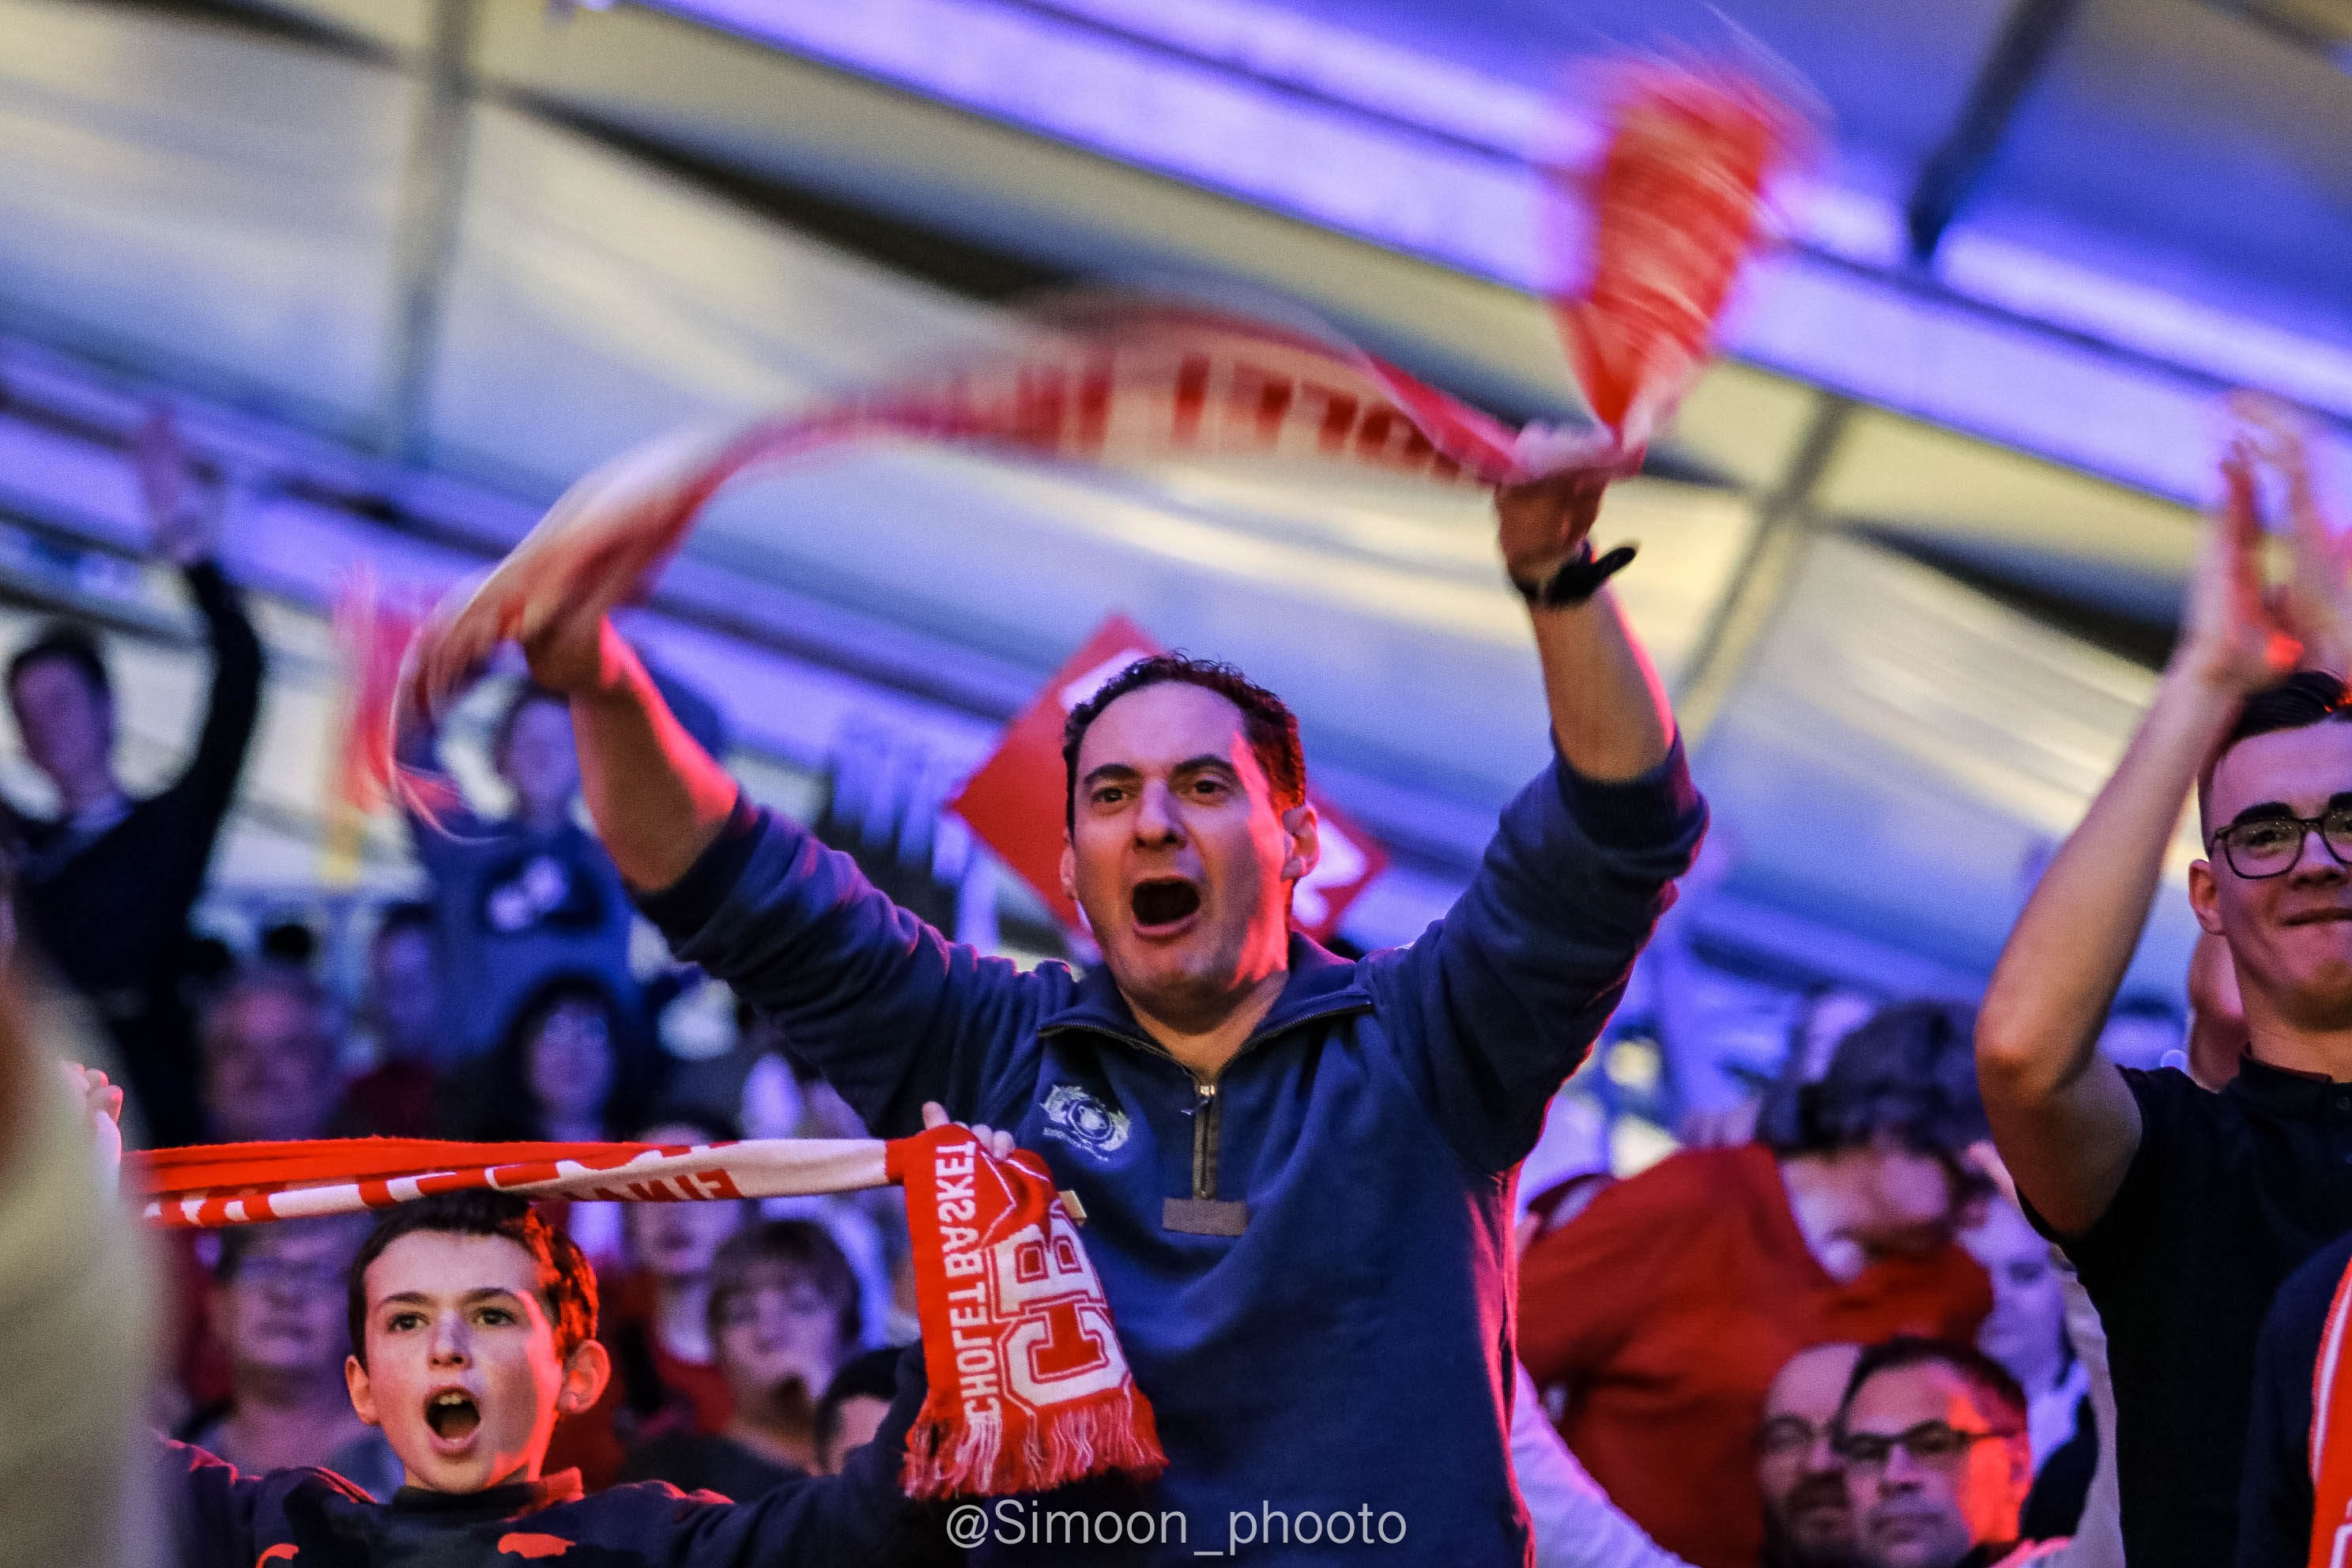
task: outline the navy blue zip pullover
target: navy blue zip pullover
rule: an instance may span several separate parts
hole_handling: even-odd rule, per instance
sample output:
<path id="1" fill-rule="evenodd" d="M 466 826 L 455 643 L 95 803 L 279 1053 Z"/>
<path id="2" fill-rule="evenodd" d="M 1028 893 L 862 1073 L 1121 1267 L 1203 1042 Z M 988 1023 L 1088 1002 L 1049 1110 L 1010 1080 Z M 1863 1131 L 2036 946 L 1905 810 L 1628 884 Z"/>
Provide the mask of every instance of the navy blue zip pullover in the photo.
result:
<path id="1" fill-rule="evenodd" d="M 682 958 L 705 966 L 772 1017 L 879 1136 L 915 1133 L 924 1100 L 940 1100 L 956 1119 L 1011 1129 L 1084 1204 L 1084 1241 L 1107 1292 L 1130 1367 L 1154 1406 L 1171 1467 L 1150 1487 L 1100 1486 L 992 1506 L 975 1562 L 1187 1563 L 1224 1552 L 1271 1563 L 1366 1552 L 1465 1568 L 1527 1562 L 1530 1539 L 1509 1466 L 1516 1167 L 1538 1138 L 1549 1100 L 1590 1049 L 1700 837 L 1705 813 L 1678 746 L 1656 771 L 1625 784 L 1584 780 L 1559 759 L 1507 808 L 1481 868 L 1454 908 L 1410 946 L 1348 963 L 1294 935 L 1286 987 L 1256 1031 L 1214 1080 L 1200 1081 L 1140 1028 L 1109 974 L 1046 963 L 1029 973 L 949 942 L 872 889 L 849 860 L 791 823 L 740 804 L 728 827 L 677 885 L 640 901 Z"/>

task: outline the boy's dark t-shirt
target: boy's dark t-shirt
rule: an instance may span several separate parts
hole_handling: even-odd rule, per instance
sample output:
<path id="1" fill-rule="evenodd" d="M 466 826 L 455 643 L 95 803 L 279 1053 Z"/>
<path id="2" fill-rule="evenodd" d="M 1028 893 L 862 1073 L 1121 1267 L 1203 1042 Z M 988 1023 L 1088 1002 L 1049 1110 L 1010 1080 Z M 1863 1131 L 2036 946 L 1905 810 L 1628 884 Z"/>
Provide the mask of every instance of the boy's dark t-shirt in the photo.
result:
<path id="1" fill-rule="evenodd" d="M 788 1480 L 753 1502 L 731 1503 L 708 1493 L 687 1495 L 660 1481 L 622 1486 L 583 1496 L 576 1470 L 462 1496 L 404 1488 L 381 1505 L 331 1471 L 305 1468 L 248 1478 L 198 1448 L 165 1443 L 161 1486 L 183 1568 L 247 1568 L 284 1558 L 301 1568 L 509 1568 L 519 1562 L 560 1555 L 566 1568 L 850 1568 L 958 1563 L 940 1507 L 912 1503 L 899 1490 L 899 1471 L 909 1426 L 926 1392 L 919 1345 L 901 1358 L 898 1395 L 876 1441 L 853 1453 L 841 1476 Z"/>
<path id="2" fill-rule="evenodd" d="M 2352 1088 L 2246 1058 L 2239 1076 L 2219 1094 L 2206 1091 L 2176 1069 L 2123 1071 L 2142 1116 L 2142 1140 L 2113 1203 L 2084 1236 L 2063 1237 L 2027 1204 L 2028 1216 L 2067 1252 L 2106 1328 L 2117 1410 L 2117 1457 L 2126 1554 L 2134 1568 L 2207 1568 L 2234 1561 L 2242 1457 L 2248 1440 L 2257 1331 L 2282 1281 L 2312 1253 L 2352 1228 Z"/>

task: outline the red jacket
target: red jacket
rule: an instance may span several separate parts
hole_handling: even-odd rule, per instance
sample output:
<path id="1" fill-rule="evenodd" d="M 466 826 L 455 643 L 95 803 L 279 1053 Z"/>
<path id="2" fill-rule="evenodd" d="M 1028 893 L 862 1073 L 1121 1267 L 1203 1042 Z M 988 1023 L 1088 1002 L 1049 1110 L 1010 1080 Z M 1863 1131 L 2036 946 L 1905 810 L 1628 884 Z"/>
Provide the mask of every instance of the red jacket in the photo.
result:
<path id="1" fill-rule="evenodd" d="M 1826 1341 L 1867 1342 L 1906 1331 L 1971 1342 L 1992 1303 L 1986 1274 L 1956 1243 L 1923 1258 L 1882 1261 L 1843 1285 L 1822 1270 L 1798 1229 L 1771 1151 L 1753 1145 L 1684 1152 L 1604 1191 L 1575 1219 L 1531 1245 L 1519 1268 L 1519 1354 L 1538 1386 L 1566 1385 L 1569 1400 L 1561 1433 L 1597 1482 L 1664 1547 L 1702 1568 L 1753 1568 L 1764 1531 L 1751 1440 L 1770 1381 L 1796 1351 Z"/>

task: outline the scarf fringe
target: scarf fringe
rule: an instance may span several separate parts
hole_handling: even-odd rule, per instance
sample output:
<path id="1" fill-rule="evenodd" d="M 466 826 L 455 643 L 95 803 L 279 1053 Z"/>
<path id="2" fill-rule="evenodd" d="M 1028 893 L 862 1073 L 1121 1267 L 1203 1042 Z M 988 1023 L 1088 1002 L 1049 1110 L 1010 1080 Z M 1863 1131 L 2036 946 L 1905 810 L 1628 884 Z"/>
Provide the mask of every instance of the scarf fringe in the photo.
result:
<path id="1" fill-rule="evenodd" d="M 993 1411 L 966 1415 L 936 1413 L 929 1403 L 910 1431 L 901 1480 L 906 1494 L 920 1500 L 955 1496 L 1000 1495 L 1047 1490 L 1116 1469 L 1141 1482 L 1156 1479 L 1168 1465 L 1150 1405 L 1130 1386 L 1116 1395 L 1097 1396 L 1037 1414 L 1029 1438 L 1010 1451 L 1003 1446 L 1003 1415 Z"/>

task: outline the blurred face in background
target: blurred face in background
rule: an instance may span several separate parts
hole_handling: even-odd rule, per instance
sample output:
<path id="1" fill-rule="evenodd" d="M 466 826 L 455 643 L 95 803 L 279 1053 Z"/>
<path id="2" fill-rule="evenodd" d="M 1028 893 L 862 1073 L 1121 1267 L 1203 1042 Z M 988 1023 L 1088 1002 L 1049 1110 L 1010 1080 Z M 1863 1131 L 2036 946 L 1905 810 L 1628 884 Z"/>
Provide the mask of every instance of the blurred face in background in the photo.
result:
<path id="1" fill-rule="evenodd" d="M 1854 1220 L 1843 1228 L 1845 1236 L 1874 1252 L 1922 1257 L 1948 1244 L 1960 1219 L 1960 1192 L 1950 1163 L 1944 1157 L 1914 1150 L 1894 1133 L 1881 1132 L 1867 1145 L 1836 1151 L 1829 1159 L 1848 1167 L 1858 1200 Z"/>
<path id="2" fill-rule="evenodd" d="M 1854 1559 L 1855 1527 L 1843 1465 L 1832 1447 L 1833 1421 L 1860 1349 L 1853 1344 L 1833 1343 L 1801 1350 L 1782 1368 L 1768 1392 L 1757 1436 L 1758 1480 L 1764 1500 L 1771 1560 L 1781 1568 L 1843 1568 Z"/>
<path id="3" fill-rule="evenodd" d="M 255 1228 L 236 1260 L 232 1274 L 214 1288 L 213 1320 L 229 1353 L 233 1378 L 241 1397 L 249 1397 L 254 1383 L 317 1383 L 339 1404 L 343 1398 L 342 1370 L 348 1349 L 345 1284 L 348 1268 L 366 1234 L 366 1225 L 340 1220 L 279 1222 Z"/>
<path id="4" fill-rule="evenodd" d="M 216 1001 L 206 1017 L 204 1034 L 205 1098 L 214 1136 L 225 1142 L 298 1140 L 321 1136 L 340 1091 L 339 1070 L 322 1003 L 298 984 L 236 984 Z"/>
<path id="5" fill-rule="evenodd" d="M 2054 1387 L 2065 1373 L 2064 1297 L 2062 1278 L 2044 1240 L 2035 1232 L 2016 1206 L 2002 1197 L 1986 1203 L 1982 1222 L 1962 1232 L 1959 1239 L 1985 1270 L 1993 1288 L 1994 1306 L 1979 1332 L 1978 1348 L 2004 1366 L 2031 1394 Z"/>
<path id="6" fill-rule="evenodd" d="M 395 1057 L 427 1058 L 436 1031 L 439 999 L 437 963 L 432 934 L 421 926 L 400 925 L 380 932 L 371 948 L 370 983 L 373 1011 L 383 1030 L 387 1049 Z"/>
<path id="7" fill-rule="evenodd" d="M 580 787 L 580 773 L 569 706 L 561 700 L 535 699 L 525 701 L 509 721 L 494 763 L 499 774 L 514 790 L 520 815 L 550 816 L 565 809 Z"/>
<path id="8" fill-rule="evenodd" d="M 82 668 L 65 658 L 44 658 L 22 669 L 10 689 L 12 708 L 27 756 L 68 798 L 111 785 L 114 731 L 112 706 L 109 696 L 94 687 Z"/>
<path id="9" fill-rule="evenodd" d="M 623 1205 L 623 1225 L 630 1258 L 638 1267 L 671 1285 L 697 1282 L 707 1277 L 719 1247 L 742 1226 L 748 1205 L 738 1200 L 705 1200 L 676 1203 L 635 1203 Z M 711 1142 L 711 1132 L 688 1123 L 649 1126 L 637 1141 L 663 1145 L 695 1146 Z"/>
<path id="10" fill-rule="evenodd" d="M 546 1012 L 530 1033 L 525 1065 L 528 1086 L 541 1110 L 542 1123 L 552 1126 L 602 1121 L 616 1071 L 615 1046 L 607 1012 L 601 1003 L 580 996 L 561 1000 Z"/>
<path id="11" fill-rule="evenodd" d="M 763 1260 L 748 1270 L 744 1285 L 713 1304 L 712 1323 L 716 1362 L 735 1394 L 739 1409 L 751 1410 L 781 1403 L 813 1408 L 852 1349 L 843 1335 L 844 1303 L 829 1296 L 807 1272 L 780 1260 Z"/>

